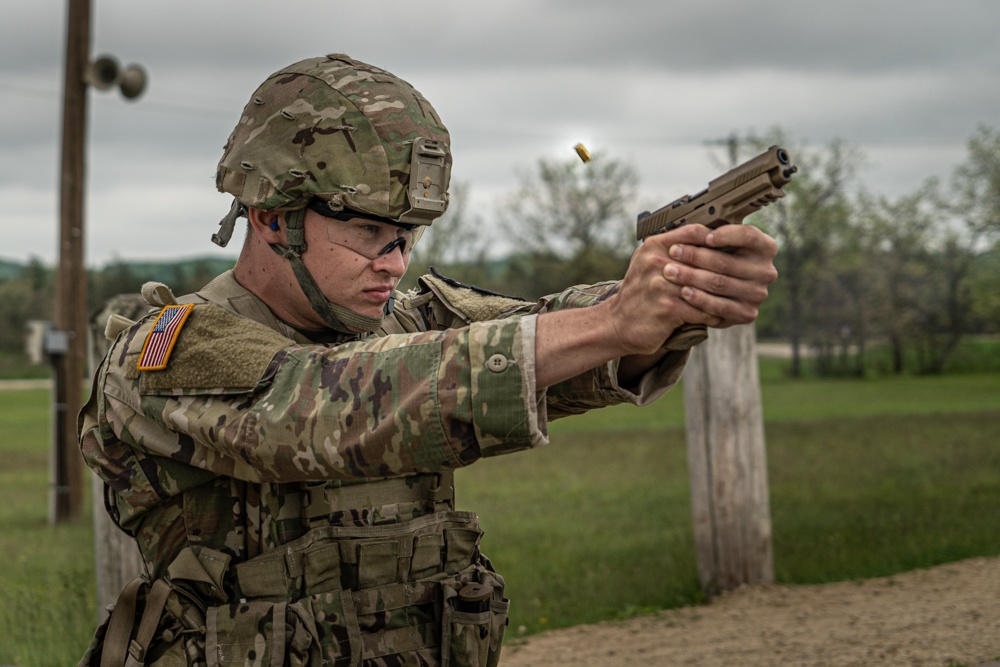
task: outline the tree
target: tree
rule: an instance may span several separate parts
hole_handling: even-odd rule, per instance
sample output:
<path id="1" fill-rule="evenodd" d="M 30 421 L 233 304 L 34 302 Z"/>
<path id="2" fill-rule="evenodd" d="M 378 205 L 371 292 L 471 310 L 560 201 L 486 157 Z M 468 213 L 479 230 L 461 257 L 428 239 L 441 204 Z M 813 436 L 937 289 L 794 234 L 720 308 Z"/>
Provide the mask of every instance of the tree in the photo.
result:
<path id="1" fill-rule="evenodd" d="M 969 141 L 968 158 L 953 171 L 950 189 L 943 195 L 936 180 L 929 180 L 914 193 L 893 201 L 862 196 L 859 201 L 856 233 L 865 237 L 869 307 L 874 329 L 888 341 L 892 356 L 892 372 L 903 373 L 908 350 L 913 351 L 919 373 L 941 374 L 963 336 L 990 319 L 991 305 L 995 300 L 995 284 L 989 285 L 990 253 L 985 249 L 1000 230 L 1000 136 L 983 126 Z"/>
<path id="2" fill-rule="evenodd" d="M 863 193 L 859 199 L 855 230 L 864 247 L 866 296 L 871 330 L 888 341 L 891 353 L 892 373 L 899 374 L 904 371 L 906 349 L 918 334 L 921 300 L 926 298 L 925 288 L 929 271 L 928 247 L 938 216 L 933 203 L 935 182 L 929 181 L 915 192 L 893 202 L 883 197 L 876 198 Z"/>
<path id="3" fill-rule="evenodd" d="M 961 338 L 972 326 L 975 303 L 973 290 L 974 270 L 978 256 L 985 254 L 985 245 L 1000 234 L 1000 133 L 982 125 L 968 142 L 968 157 L 953 171 L 949 193 L 938 198 L 941 219 L 934 225 L 931 251 L 928 255 L 928 273 L 922 292 L 925 296 L 919 314 L 918 359 L 921 372 L 937 374 L 943 372 L 946 362 L 956 348 Z M 954 216 L 954 222 L 947 219 L 948 215 Z"/>
<path id="4" fill-rule="evenodd" d="M 946 363 L 970 327 L 972 308 L 972 294 L 969 279 L 976 253 L 974 249 L 976 241 L 961 230 L 941 225 L 935 229 L 936 233 L 926 257 L 926 271 L 920 286 L 920 299 L 917 305 L 917 324 L 914 340 L 917 349 L 918 371 L 922 373 L 939 374 L 943 372 Z"/>
<path id="5" fill-rule="evenodd" d="M 139 291 L 144 280 L 135 274 L 131 266 L 121 256 L 115 255 L 112 261 L 99 270 L 88 272 L 90 285 L 89 294 L 89 305 L 88 312 L 92 312 L 99 307 L 109 298 L 118 294 L 135 293 Z"/>
<path id="6" fill-rule="evenodd" d="M 0 324 L 0 349 L 3 353 L 19 357 L 24 355 L 26 327 L 29 320 L 51 320 L 53 315 L 54 288 L 52 271 L 44 266 L 38 258 L 32 257 L 24 268 L 16 276 L 4 281 L 0 281 L 0 310 L 3 314 Z"/>
<path id="7" fill-rule="evenodd" d="M 508 271 L 509 284 L 517 287 L 516 291 L 534 296 L 562 289 L 568 284 L 580 284 L 621 277 L 627 267 L 630 254 L 635 245 L 634 223 L 638 208 L 636 197 L 638 178 L 633 168 L 622 162 L 596 154 L 586 165 L 575 159 L 559 162 L 546 159 L 539 160 L 537 175 L 523 177 L 520 189 L 508 198 L 500 213 L 502 227 L 509 233 L 514 257 Z"/>
<path id="8" fill-rule="evenodd" d="M 971 331 L 977 333 L 1000 333 L 1000 301 L 997 297 L 997 285 L 1000 285 L 1000 241 L 994 241 L 991 249 L 981 253 L 976 257 L 969 277 L 972 313 Z"/>
<path id="9" fill-rule="evenodd" d="M 962 219 L 966 228 L 970 233 L 975 255 L 968 275 L 972 315 L 971 327 L 989 331 L 1000 331 L 1000 303 L 996 298 L 997 280 L 1000 276 L 1000 132 L 982 125 L 967 143 L 968 157 L 953 173 L 949 210 Z"/>
<path id="10" fill-rule="evenodd" d="M 788 149 L 799 171 L 786 188 L 786 197 L 763 210 L 756 220 L 774 236 L 779 245 L 779 253 L 775 262 L 781 279 L 773 286 L 784 306 L 785 334 L 791 343 L 792 351 L 791 373 L 793 377 L 801 376 L 802 346 L 812 337 L 814 341 L 821 341 L 828 329 L 819 307 L 823 302 L 817 298 L 821 286 L 830 284 L 830 258 L 835 248 L 843 239 L 848 226 L 852 207 L 847 195 L 847 187 L 861 161 L 861 154 L 836 139 L 823 151 L 809 151 L 804 148 Z M 776 130 L 758 142 L 759 150 L 771 144 L 788 145 L 781 132 Z"/>
<path id="11" fill-rule="evenodd" d="M 956 168 L 951 181 L 952 185 L 951 210 L 960 216 L 971 233 L 977 236 L 994 236 L 1000 234 L 1000 132 L 982 125 L 967 143 L 968 155 L 967 160 Z"/>

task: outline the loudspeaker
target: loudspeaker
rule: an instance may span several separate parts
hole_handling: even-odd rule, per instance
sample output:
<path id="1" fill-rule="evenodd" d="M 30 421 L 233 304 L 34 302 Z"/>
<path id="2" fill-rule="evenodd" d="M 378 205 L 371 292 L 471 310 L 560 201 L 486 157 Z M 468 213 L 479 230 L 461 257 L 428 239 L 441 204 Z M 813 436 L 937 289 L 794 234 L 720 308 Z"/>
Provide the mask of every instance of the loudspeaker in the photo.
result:
<path id="1" fill-rule="evenodd" d="M 100 90 L 106 90 L 117 84 L 120 78 L 120 67 L 118 61 L 113 56 L 105 55 L 97 58 L 88 65 L 85 72 L 85 79 L 87 83 Z"/>
<path id="2" fill-rule="evenodd" d="M 145 70 L 137 64 L 130 65 L 123 70 L 115 57 L 108 55 L 104 55 L 97 58 L 88 65 L 85 72 L 85 79 L 88 84 L 99 90 L 106 90 L 116 85 L 120 87 L 122 95 L 127 99 L 135 99 L 143 93 L 147 82 L 147 76 Z"/>
<path id="3" fill-rule="evenodd" d="M 144 91 L 147 81 L 147 76 L 145 70 L 140 65 L 134 64 L 130 64 L 121 75 L 120 88 L 123 96 L 128 99 L 133 99 L 139 97 Z"/>

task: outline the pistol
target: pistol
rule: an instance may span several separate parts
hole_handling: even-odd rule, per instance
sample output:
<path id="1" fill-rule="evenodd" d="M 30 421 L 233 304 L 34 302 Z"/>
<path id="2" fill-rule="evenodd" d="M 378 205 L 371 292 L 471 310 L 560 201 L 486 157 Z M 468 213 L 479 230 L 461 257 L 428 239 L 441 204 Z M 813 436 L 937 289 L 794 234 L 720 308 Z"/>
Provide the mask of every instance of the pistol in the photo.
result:
<path id="1" fill-rule="evenodd" d="M 784 196 L 784 188 L 797 171 L 785 149 L 773 145 L 765 152 L 737 166 L 711 181 L 707 188 L 693 195 L 685 195 L 655 211 L 639 214 L 637 222 L 637 239 L 641 241 L 650 236 L 691 224 L 701 224 L 713 229 L 726 224 L 741 224 L 746 216 Z M 686 350 L 707 339 L 706 325 L 688 324 L 677 329 L 665 343 L 664 348 L 672 350 Z"/>

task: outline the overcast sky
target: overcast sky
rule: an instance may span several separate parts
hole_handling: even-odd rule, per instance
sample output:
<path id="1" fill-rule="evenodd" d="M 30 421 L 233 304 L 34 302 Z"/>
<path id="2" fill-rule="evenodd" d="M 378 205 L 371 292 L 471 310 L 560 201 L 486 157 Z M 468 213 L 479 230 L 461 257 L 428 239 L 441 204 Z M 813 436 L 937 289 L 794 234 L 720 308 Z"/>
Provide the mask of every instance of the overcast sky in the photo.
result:
<path id="1" fill-rule="evenodd" d="M 248 0 L 93 0 L 91 54 L 113 53 L 123 64 L 140 63 L 149 72 L 149 89 L 134 103 L 113 92 L 90 92 L 87 215 L 87 264 L 100 265 L 112 259 L 166 259 L 210 255 L 235 256 L 241 238 L 222 251 L 209 241 L 231 200 L 214 189 L 214 170 L 225 140 L 254 88 L 274 70 L 306 57 L 341 51 L 389 70 L 412 83 L 434 104 L 451 132 L 455 162 L 453 179 L 468 184 L 476 210 L 489 214 L 541 157 L 571 159 L 576 141 L 637 167 L 644 195 L 663 202 L 700 189 L 717 173 L 705 141 L 781 127 L 794 144 L 818 148 L 839 137 L 868 158 L 862 173 L 867 190 L 893 198 L 914 191 L 927 176 L 946 177 L 965 156 L 965 143 L 979 125 L 1000 126 L 1000 3 L 996 0 L 753 0 L 507 0 L 499 4 L 460 0 L 341 2 L 336 0 L 280 2 Z M 0 29 L 0 182 L 6 243 L 0 257 L 24 261 L 33 255 L 50 264 L 57 258 L 58 171 L 66 2 L 5 3 Z"/>

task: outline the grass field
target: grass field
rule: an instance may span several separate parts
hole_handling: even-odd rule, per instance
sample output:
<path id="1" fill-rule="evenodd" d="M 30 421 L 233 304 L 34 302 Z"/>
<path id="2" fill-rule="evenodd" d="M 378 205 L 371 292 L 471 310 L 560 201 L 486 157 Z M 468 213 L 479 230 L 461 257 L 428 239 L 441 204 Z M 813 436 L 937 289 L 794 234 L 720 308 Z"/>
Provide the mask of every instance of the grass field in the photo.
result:
<path id="1" fill-rule="evenodd" d="M 46 390 L 0 392 L 0 502 L 0 593 L 0 665 L 38 666 L 75 664 L 85 649 L 96 618 L 93 543 L 89 522 L 85 519 L 72 525 L 48 526 L 49 451 L 50 433 L 50 392 Z"/>
<path id="2" fill-rule="evenodd" d="M 1000 555 L 1000 532 L 995 525 L 1000 491 L 1000 374 L 870 380 L 790 381 L 768 363 L 762 366 L 776 572 L 780 582 L 823 582 L 888 574 L 977 555 Z M 512 600 L 510 636 L 701 601 L 695 570 L 681 399 L 679 390 L 647 409 L 615 408 L 552 424 L 550 445 L 533 452 L 484 461 L 458 473 L 459 508 L 478 510 L 487 533 L 485 549 L 506 578 Z M 48 391 L 0 391 L 0 559 L 0 665 L 72 665 L 85 648 L 95 617 L 92 543 L 87 519 L 73 526 L 47 526 L 48 444 Z"/>

